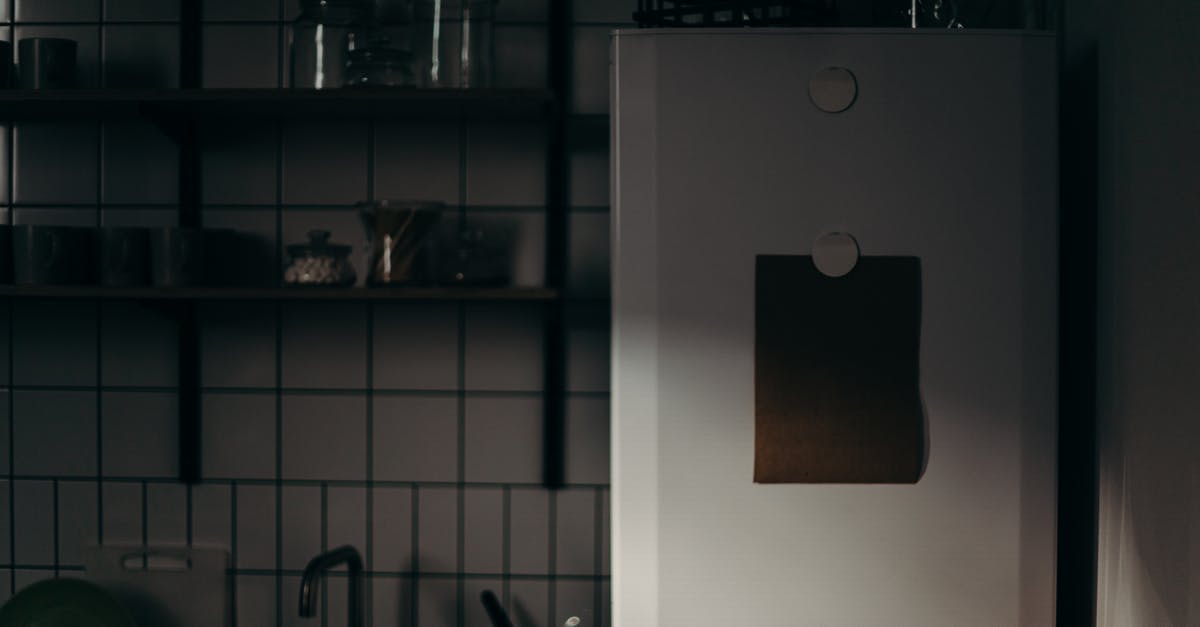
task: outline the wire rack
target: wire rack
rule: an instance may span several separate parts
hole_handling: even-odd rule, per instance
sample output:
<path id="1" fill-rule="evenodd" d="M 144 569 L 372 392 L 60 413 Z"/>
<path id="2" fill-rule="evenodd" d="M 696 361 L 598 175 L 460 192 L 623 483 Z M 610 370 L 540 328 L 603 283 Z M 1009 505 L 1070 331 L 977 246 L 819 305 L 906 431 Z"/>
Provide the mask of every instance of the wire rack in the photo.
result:
<path id="1" fill-rule="evenodd" d="M 709 27 L 830 26 L 834 24 L 836 13 L 836 0 L 638 0 L 638 10 L 632 15 L 640 28 Z"/>

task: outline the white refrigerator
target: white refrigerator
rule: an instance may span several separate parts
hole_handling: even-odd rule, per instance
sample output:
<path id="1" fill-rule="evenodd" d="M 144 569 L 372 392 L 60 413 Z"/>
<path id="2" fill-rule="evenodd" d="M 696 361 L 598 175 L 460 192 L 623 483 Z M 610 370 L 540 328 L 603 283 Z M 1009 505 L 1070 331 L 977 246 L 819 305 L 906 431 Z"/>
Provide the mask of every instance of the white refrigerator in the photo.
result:
<path id="1" fill-rule="evenodd" d="M 1057 89 L 1055 39 L 1050 34 L 1014 31 L 679 29 L 618 31 L 613 38 L 613 357 L 612 361 L 613 615 L 616 627 L 782 626 L 1032 626 L 1053 624 L 1055 551 L 1057 284 Z M 822 233 L 853 235 L 861 257 L 915 256 L 920 264 L 919 391 L 924 413 L 925 460 L 916 483 L 756 483 L 756 260 L 765 255 L 807 256 Z"/>

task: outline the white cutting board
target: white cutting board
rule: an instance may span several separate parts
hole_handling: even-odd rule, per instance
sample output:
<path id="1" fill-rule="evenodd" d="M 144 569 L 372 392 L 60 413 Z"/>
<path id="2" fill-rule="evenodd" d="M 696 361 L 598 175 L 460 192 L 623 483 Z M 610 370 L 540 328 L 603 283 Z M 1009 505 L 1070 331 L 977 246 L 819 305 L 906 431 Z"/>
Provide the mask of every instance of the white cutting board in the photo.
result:
<path id="1" fill-rule="evenodd" d="M 101 546 L 89 549 L 85 565 L 87 578 L 108 590 L 131 611 L 139 627 L 226 627 L 231 623 L 230 586 L 228 575 L 229 556 L 225 550 L 180 547 Z"/>

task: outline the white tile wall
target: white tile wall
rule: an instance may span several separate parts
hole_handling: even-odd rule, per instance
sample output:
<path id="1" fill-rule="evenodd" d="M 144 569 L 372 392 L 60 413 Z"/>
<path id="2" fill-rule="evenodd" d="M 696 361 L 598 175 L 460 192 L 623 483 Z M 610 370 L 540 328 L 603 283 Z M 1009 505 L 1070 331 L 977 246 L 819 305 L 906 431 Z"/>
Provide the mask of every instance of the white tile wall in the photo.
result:
<path id="1" fill-rule="evenodd" d="M 169 478 L 178 476 L 177 454 L 178 438 L 178 402 L 176 394 L 156 392 L 106 392 L 102 394 L 101 449 L 104 453 L 101 470 L 103 475 L 114 477 Z M 94 442 L 94 438 L 86 438 L 90 442 Z"/>
<path id="2" fill-rule="evenodd" d="M 59 560 L 62 565 L 79 567 L 84 564 L 87 549 L 97 543 L 100 530 L 97 515 L 97 509 L 99 505 L 97 483 L 90 481 L 63 481 L 59 483 L 58 495 L 59 527 L 58 532 Z"/>
<path id="3" fill-rule="evenodd" d="M 458 557 L 457 529 L 458 525 L 458 491 L 453 488 L 430 487 L 418 489 L 418 507 L 419 543 L 417 547 L 418 569 L 421 573 L 453 573 L 457 571 Z"/>
<path id="4" fill-rule="evenodd" d="M 392 573 L 414 571 L 416 566 L 412 563 L 413 546 L 412 542 L 413 526 L 413 489 L 406 487 L 375 487 L 372 491 L 374 509 L 372 521 L 375 532 L 373 539 L 373 551 L 363 557 L 370 562 L 374 570 Z"/>
<path id="5" fill-rule="evenodd" d="M 136 483 L 125 483 L 105 482 L 101 489 L 101 524 L 100 540 L 107 544 L 130 545 L 142 544 L 144 537 L 144 512 L 143 487 Z"/>
<path id="6" fill-rule="evenodd" d="M 374 474 L 375 480 L 390 481 L 453 482 L 457 480 L 459 452 L 458 401 L 453 397 L 397 396 L 377 396 L 374 401 L 374 437 L 372 441 Z"/>
<path id="7" fill-rule="evenodd" d="M 362 481 L 366 479 L 367 467 L 366 415 L 367 408 L 365 395 L 327 395 L 285 394 L 282 400 L 283 415 L 282 442 L 282 475 L 284 479 Z"/>
<path id="8" fill-rule="evenodd" d="M 276 472 L 276 401 L 274 395 L 262 393 L 249 394 L 237 393 L 209 393 L 202 396 L 201 472 L 204 477 L 215 479 L 272 479 Z"/>
<path id="9" fill-rule="evenodd" d="M 178 484 L 148 484 L 146 488 L 146 539 L 149 544 L 164 546 L 187 544 L 187 488 Z"/>
<path id="10" fill-rule="evenodd" d="M 0 394 L 0 600 L 48 575 L 79 576 L 85 550 L 97 542 L 192 544 L 228 548 L 234 556 L 238 626 L 306 625 L 295 617 L 296 573 L 321 548 L 348 542 L 363 550 L 370 571 L 369 625 L 482 625 L 479 592 L 494 589 L 521 626 L 549 626 L 573 615 L 605 625 L 607 534 L 607 316 L 602 305 L 574 304 L 569 314 L 567 489 L 554 494 L 541 488 L 542 312 L 537 306 L 472 304 L 332 305 L 212 304 L 201 307 L 202 485 L 177 485 L 175 326 L 169 314 L 131 304 L 18 302 L 0 310 Z M 310 227 L 331 228 L 338 241 L 360 244 L 362 229 L 350 204 L 367 197 L 436 199 L 460 206 L 469 225 L 514 228 L 513 278 L 520 285 L 540 285 L 544 276 L 546 136 L 541 125 L 388 123 L 366 124 L 236 124 L 205 128 L 202 161 L 204 223 L 244 230 L 263 267 L 246 279 L 251 285 L 273 282 L 282 245 L 302 240 Z M 150 124 L 19 124 L 0 156 L 0 212 L 21 224 L 174 224 L 178 178 L 175 146 Z M 16 0 L 16 37 L 47 33 L 80 39 L 82 84 L 117 87 L 178 85 L 178 4 L 138 0 Z M 275 86 L 285 79 L 279 0 L 204 0 L 204 86 Z M 570 283 L 573 296 L 604 297 L 608 289 L 608 156 L 605 146 L 582 145 L 570 156 Z M 628 19 L 632 2 L 575 0 L 573 109 L 577 114 L 607 112 L 607 31 Z M 549 0 L 503 0 L 498 6 L 497 76 L 500 86 L 544 87 L 547 74 L 545 16 Z M 342 625 L 345 606 L 344 580 L 330 586 L 322 624 Z M 0 37 L 14 26 L 1 2 Z M 289 20 L 299 5 L 285 0 L 281 13 Z"/>
<path id="11" fill-rule="evenodd" d="M 285 569 L 296 570 L 303 569 L 311 558 L 320 553 L 322 542 L 322 488 L 315 486 L 285 486 L 282 490 L 282 525 L 281 529 L 282 565 Z"/>
<path id="12" fill-rule="evenodd" d="M 504 526 L 506 493 L 503 488 L 467 488 L 464 498 L 464 570 L 470 573 L 504 573 Z"/>

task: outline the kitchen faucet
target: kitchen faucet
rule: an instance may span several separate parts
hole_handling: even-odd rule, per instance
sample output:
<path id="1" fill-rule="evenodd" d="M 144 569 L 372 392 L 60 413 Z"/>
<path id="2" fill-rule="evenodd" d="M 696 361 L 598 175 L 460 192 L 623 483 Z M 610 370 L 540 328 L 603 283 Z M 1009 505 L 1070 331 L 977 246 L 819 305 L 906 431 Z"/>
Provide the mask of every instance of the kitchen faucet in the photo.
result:
<path id="1" fill-rule="evenodd" d="M 299 606 L 299 615 L 306 618 L 315 616 L 320 577 L 326 571 L 344 563 L 348 569 L 348 627 L 364 627 L 362 578 L 363 574 L 363 564 L 360 554 L 354 547 L 346 545 L 314 557 L 306 567 L 302 576 Z"/>

